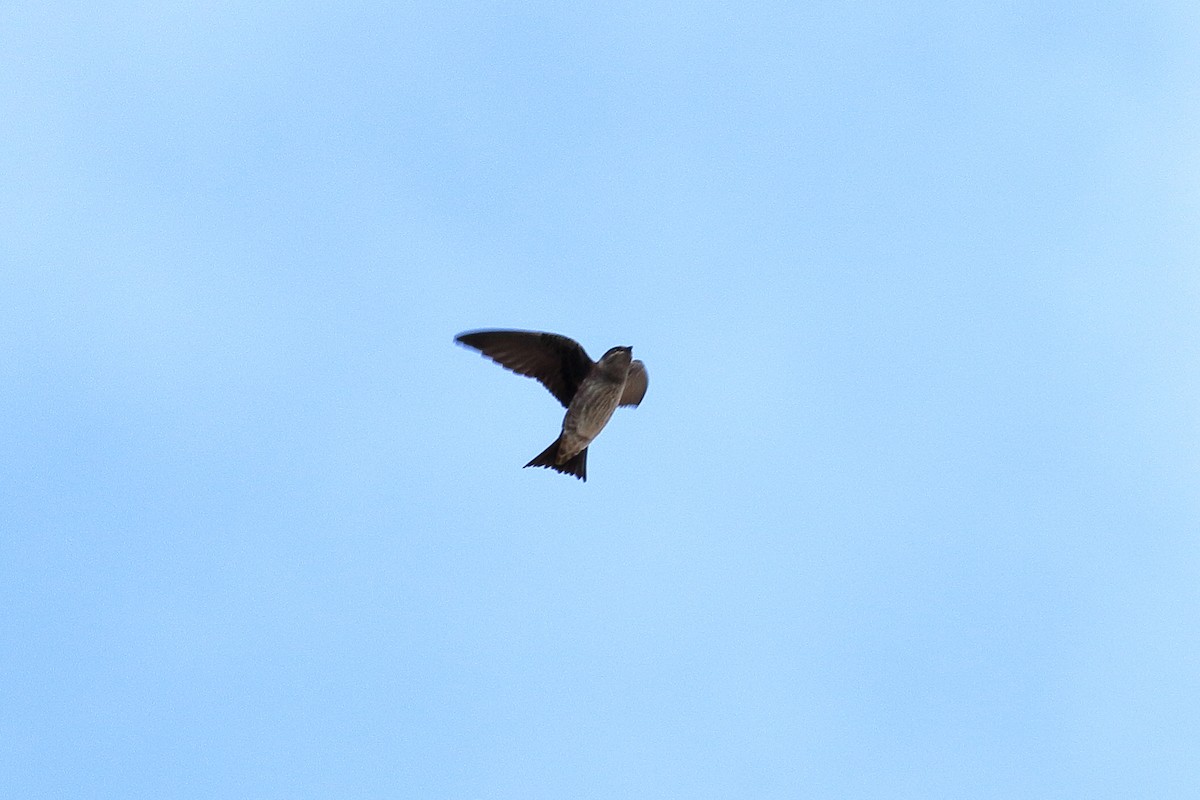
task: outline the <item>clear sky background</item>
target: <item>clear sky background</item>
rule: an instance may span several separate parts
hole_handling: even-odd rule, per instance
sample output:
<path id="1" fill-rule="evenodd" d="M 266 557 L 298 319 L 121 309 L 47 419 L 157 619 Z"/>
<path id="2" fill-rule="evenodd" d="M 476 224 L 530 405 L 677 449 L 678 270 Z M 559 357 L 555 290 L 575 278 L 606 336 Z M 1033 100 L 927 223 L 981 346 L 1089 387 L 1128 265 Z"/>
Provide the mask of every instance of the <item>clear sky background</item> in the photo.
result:
<path id="1" fill-rule="evenodd" d="M 1200 10 L 1189 2 L 651 3 L 16 3 L 0 13 L 0 791 L 11 798 L 1111 798 L 1200 797 Z M 540 328 L 576 337 L 594 358 L 614 344 L 632 345 L 651 375 L 643 406 L 620 411 L 590 451 L 588 483 L 521 466 L 556 437 L 563 410 L 544 389 L 452 344 L 455 333 L 478 327 Z"/>

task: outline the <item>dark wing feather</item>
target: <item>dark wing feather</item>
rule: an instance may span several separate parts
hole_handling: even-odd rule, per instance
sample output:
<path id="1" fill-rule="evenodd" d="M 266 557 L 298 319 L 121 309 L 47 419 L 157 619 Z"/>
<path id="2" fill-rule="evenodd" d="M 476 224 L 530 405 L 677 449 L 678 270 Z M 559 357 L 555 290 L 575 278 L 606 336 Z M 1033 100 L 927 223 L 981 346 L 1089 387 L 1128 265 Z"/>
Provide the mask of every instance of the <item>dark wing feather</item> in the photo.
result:
<path id="1" fill-rule="evenodd" d="M 568 406 L 579 386 L 594 364 L 580 344 L 569 338 L 551 333 L 511 330 L 484 330 L 464 333 L 457 336 L 456 341 L 477 351 L 515 373 L 538 379 L 564 406 Z"/>
<path id="2" fill-rule="evenodd" d="M 619 402 L 619 406 L 638 406 L 646 393 L 648 385 L 648 375 L 642 361 L 634 360 L 631 364 L 623 392 Z"/>

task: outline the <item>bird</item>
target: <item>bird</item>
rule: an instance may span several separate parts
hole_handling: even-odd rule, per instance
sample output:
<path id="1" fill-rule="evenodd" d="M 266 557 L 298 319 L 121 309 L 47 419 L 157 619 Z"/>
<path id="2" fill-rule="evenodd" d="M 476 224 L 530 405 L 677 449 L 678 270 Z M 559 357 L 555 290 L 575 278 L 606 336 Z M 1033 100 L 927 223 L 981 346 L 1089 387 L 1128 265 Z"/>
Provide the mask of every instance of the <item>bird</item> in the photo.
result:
<path id="1" fill-rule="evenodd" d="M 578 342 L 565 336 L 546 332 L 500 329 L 470 331 L 456 335 L 455 342 L 479 352 L 512 372 L 537 379 L 567 409 L 559 438 L 525 465 L 548 468 L 586 481 L 587 448 L 605 426 L 618 406 L 638 406 L 647 392 L 648 376 L 643 362 L 632 358 L 632 346 L 613 346 L 597 361 L 593 362 Z"/>

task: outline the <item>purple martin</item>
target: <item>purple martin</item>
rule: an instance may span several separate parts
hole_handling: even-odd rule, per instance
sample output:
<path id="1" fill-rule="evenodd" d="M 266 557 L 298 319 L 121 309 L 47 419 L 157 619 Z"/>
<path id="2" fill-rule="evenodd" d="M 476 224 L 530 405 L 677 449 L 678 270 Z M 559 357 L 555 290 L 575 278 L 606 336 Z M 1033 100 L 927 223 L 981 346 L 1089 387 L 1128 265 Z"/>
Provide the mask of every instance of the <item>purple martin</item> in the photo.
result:
<path id="1" fill-rule="evenodd" d="M 586 480 L 587 448 L 605 426 L 618 406 L 638 406 L 647 391 L 648 379 L 643 362 L 632 359 L 632 347 L 622 346 L 610 348 L 597 362 L 593 362 L 579 343 L 567 337 L 550 333 L 514 330 L 479 330 L 460 334 L 454 339 L 515 373 L 537 379 L 567 408 L 560 436 L 545 450 L 524 466 L 545 467 Z"/>

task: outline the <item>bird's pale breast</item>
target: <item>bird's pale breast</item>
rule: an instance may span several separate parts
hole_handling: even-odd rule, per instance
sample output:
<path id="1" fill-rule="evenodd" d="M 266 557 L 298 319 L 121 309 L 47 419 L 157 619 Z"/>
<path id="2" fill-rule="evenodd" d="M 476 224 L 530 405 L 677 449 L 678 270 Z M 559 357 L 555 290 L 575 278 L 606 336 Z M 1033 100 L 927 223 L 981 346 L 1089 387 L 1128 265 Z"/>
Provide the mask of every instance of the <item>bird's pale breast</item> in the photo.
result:
<path id="1" fill-rule="evenodd" d="M 563 460 L 571 458 L 589 444 L 604 428 L 617 407 L 624 383 L 601 379 L 584 381 L 573 399 L 564 418 L 561 444 L 558 459 Z"/>

